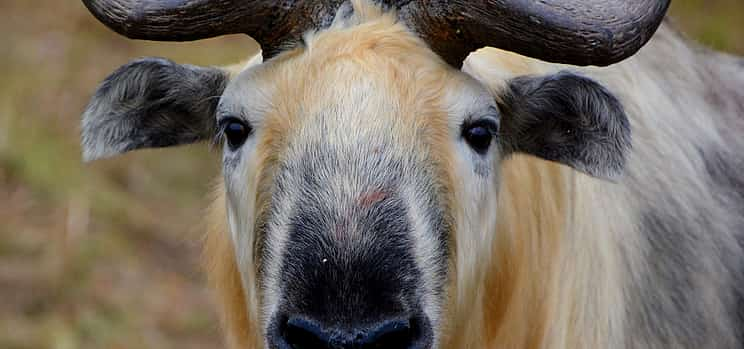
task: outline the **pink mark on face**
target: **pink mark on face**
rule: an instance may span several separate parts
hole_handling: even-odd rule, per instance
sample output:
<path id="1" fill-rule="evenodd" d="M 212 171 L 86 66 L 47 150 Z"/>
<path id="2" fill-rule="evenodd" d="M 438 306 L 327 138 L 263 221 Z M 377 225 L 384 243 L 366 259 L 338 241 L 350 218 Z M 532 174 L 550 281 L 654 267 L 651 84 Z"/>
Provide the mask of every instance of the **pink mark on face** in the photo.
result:
<path id="1" fill-rule="evenodd" d="M 375 190 L 369 192 L 363 193 L 357 200 L 358 205 L 362 207 L 368 207 L 387 198 L 388 193 L 380 190 Z"/>

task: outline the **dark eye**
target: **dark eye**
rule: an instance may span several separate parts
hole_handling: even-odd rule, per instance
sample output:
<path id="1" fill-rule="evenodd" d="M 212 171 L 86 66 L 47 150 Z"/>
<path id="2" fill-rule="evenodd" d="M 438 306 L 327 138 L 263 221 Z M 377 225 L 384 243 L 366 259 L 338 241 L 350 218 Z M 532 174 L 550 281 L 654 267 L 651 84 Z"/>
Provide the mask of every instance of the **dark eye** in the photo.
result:
<path id="1" fill-rule="evenodd" d="M 482 154 L 487 152 L 491 144 L 497 129 L 497 127 L 495 123 L 491 121 L 480 121 L 467 126 L 463 130 L 463 137 L 468 143 L 477 153 Z"/>
<path id="2" fill-rule="evenodd" d="M 235 150 L 244 144 L 252 129 L 243 121 L 237 118 L 229 118 L 221 121 L 222 127 L 222 131 L 225 137 L 227 143 L 231 150 Z"/>

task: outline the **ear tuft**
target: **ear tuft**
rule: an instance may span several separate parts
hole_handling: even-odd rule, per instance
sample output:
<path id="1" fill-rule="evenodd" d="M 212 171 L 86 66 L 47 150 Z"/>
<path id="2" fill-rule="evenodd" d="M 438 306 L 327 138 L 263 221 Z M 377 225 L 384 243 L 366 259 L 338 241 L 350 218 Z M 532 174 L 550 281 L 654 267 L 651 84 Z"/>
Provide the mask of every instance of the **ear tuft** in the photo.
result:
<path id="1" fill-rule="evenodd" d="M 562 72 L 553 75 L 538 77 L 528 76 L 516 78 L 509 82 L 507 90 L 501 98 L 500 108 L 502 113 L 501 139 L 502 147 L 505 153 L 520 152 L 527 153 L 548 160 L 558 162 L 595 177 L 610 180 L 616 180 L 621 176 L 626 162 L 626 157 L 631 147 L 631 133 L 629 121 L 619 100 L 605 88 L 593 80 L 568 72 Z"/>
<path id="2" fill-rule="evenodd" d="M 165 147 L 197 142 L 210 138 L 215 130 L 215 109 L 228 80 L 228 74 L 218 69 L 176 64 L 170 60 L 159 58 L 143 58 L 129 63 L 121 67 L 104 80 L 92 98 L 82 117 L 82 137 L 83 159 L 89 161 L 109 157 L 140 148 Z"/>

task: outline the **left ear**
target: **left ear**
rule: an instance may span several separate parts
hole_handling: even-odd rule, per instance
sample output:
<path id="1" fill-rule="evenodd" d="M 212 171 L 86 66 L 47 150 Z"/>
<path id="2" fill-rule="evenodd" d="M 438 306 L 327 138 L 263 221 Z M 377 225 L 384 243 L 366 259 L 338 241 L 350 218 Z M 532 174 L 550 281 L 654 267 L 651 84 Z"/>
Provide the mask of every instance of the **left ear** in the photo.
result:
<path id="1" fill-rule="evenodd" d="M 175 146 L 203 141 L 211 138 L 215 134 L 216 124 L 215 109 L 229 79 L 227 73 L 219 69 L 178 64 L 170 60 L 159 58 L 143 58 L 131 62 L 121 67 L 104 80 L 95 93 L 83 114 L 82 123 L 82 140 L 83 156 L 86 161 L 109 157 L 137 149 Z"/>
<path id="2" fill-rule="evenodd" d="M 535 77 L 531 76 L 518 77 L 510 81 L 504 93 L 498 99 L 501 112 L 501 135 L 500 140 L 503 151 L 506 155 L 516 152 L 526 153 L 548 160 L 558 162 L 595 177 L 612 180 L 621 176 L 626 160 L 626 156 L 631 146 L 631 133 L 628 119 L 619 100 L 605 88 L 593 80 L 568 72 L 562 72 L 552 75 Z"/>

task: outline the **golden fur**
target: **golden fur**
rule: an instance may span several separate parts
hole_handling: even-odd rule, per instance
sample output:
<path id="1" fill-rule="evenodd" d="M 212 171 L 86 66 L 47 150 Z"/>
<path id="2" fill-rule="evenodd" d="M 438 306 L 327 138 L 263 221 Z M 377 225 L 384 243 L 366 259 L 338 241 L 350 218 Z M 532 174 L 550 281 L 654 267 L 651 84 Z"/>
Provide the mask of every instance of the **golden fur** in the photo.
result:
<path id="1" fill-rule="evenodd" d="M 229 348 L 246 348 L 257 347 L 260 343 L 255 327 L 251 325 L 248 316 L 244 290 L 240 273 L 237 267 L 233 245 L 230 239 L 226 223 L 226 212 L 223 186 L 221 182 L 216 190 L 217 196 L 210 208 L 208 218 L 209 225 L 204 246 L 204 252 L 206 264 L 205 269 L 208 276 L 208 280 L 214 291 L 227 341 Z"/>
<path id="2" fill-rule="evenodd" d="M 580 340 L 564 329 L 556 332 L 555 315 L 566 309 L 557 309 L 560 285 L 556 260 L 562 252 L 562 228 L 566 227 L 570 196 L 568 190 L 575 174 L 567 168 L 526 156 L 516 156 L 502 167 L 503 183 L 499 201 L 499 231 L 486 239 L 493 244 L 482 248 L 496 255 L 489 264 L 487 255 L 478 265 L 463 266 L 453 262 L 459 269 L 473 269 L 471 277 L 454 276 L 446 335 L 441 346 L 445 348 L 478 347 L 519 348 L 544 348 L 548 337 L 562 337 L 568 347 Z M 409 101 L 397 115 L 420 115 L 424 113 L 430 117 L 414 119 L 428 125 L 413 127 L 400 125 L 395 130 L 418 129 L 431 130 L 439 163 L 450 169 L 443 174 L 443 185 L 457 189 L 455 164 L 451 159 L 445 117 L 431 117 L 436 111 L 429 105 L 441 105 L 444 89 L 456 86 L 449 67 L 394 21 L 393 15 L 382 15 L 377 8 L 356 2 L 357 14 L 360 24 L 350 29 L 340 27 L 307 36 L 307 48 L 290 51 L 280 56 L 266 75 L 274 80 L 276 94 L 271 104 L 279 107 L 266 115 L 263 135 L 259 141 L 258 172 L 264 174 L 283 150 L 283 142 L 303 121 L 287 117 L 303 114 L 291 109 L 299 105 L 295 100 L 325 100 L 317 95 L 324 89 L 302 87 L 303 82 L 320 85 L 344 81 L 347 72 L 328 68 L 341 61 L 351 61 L 379 79 L 379 74 L 389 74 L 388 80 L 395 93 L 411 94 Z M 224 187 L 221 182 L 216 191 L 218 195 L 210 217 L 211 227 L 205 251 L 211 285 L 216 291 L 230 348 L 259 348 L 263 345 L 258 332 L 249 319 L 248 307 L 226 221 Z M 514 74 L 529 73 L 530 67 L 525 60 L 509 56 L 503 62 Z M 267 176 L 261 176 L 258 186 L 257 201 L 259 207 L 266 204 L 270 190 Z M 421 91 L 399 83 L 420 80 Z M 464 248 L 455 253 L 464 256 L 474 254 Z M 404 57 L 403 61 L 390 62 L 389 56 Z M 434 93 L 423 98 L 419 95 L 422 91 Z M 401 133 L 401 140 L 416 138 Z M 456 198 L 451 198 L 450 206 L 457 207 Z M 418 71 L 418 75 L 411 77 L 409 71 Z M 563 320 L 577 321 L 573 315 Z M 298 95 L 292 91 L 311 94 Z"/>
<path id="3" fill-rule="evenodd" d="M 255 198 L 256 217 L 260 217 L 268 205 L 274 166 L 286 150 L 286 144 L 293 138 L 301 137 L 305 139 L 319 136 L 303 126 L 315 120 L 297 117 L 303 115 L 316 115 L 322 110 L 333 106 L 307 102 L 314 101 L 352 101 L 355 95 L 325 95 L 334 91 L 355 91 L 354 84 L 375 84 L 377 90 L 393 94 L 394 98 L 381 95 L 378 103 L 365 108 L 373 111 L 386 106 L 385 101 L 399 100 L 395 110 L 386 110 L 391 123 L 386 125 L 372 117 L 359 119 L 358 129 L 386 134 L 384 127 L 392 125 L 401 152 L 408 153 L 423 146 L 437 148 L 420 152 L 434 155 L 433 162 L 447 166 L 453 162 L 449 160 L 451 150 L 446 146 L 449 135 L 448 119 L 439 107 L 446 86 L 456 86 L 462 78 L 401 25 L 397 24 L 393 14 L 384 14 L 378 7 L 357 3 L 353 23 L 336 23 L 332 29 L 306 35 L 304 48 L 286 52 L 264 66 L 262 71 L 252 76 L 253 81 L 274 92 L 263 102 L 271 106 L 265 111 L 256 148 L 256 155 L 251 171 L 257 174 Z M 241 280 L 241 269 L 235 258 L 234 245 L 226 223 L 227 216 L 224 195 L 220 194 L 213 205 L 210 230 L 205 253 L 211 285 L 217 292 L 229 345 L 236 348 L 255 348 L 263 345 L 252 321 L 257 321 L 256 314 L 247 314 L 246 310 L 265 296 L 245 288 L 246 280 Z M 441 173 L 441 186 L 446 186 L 452 181 L 450 173 Z M 349 86 L 330 89 L 318 87 L 345 83 Z M 225 193 L 222 181 L 217 189 L 217 193 Z M 250 274 L 255 275 L 257 266 L 253 266 Z M 391 56 L 403 58 L 399 60 L 389 60 Z M 369 99 L 366 103 L 374 103 L 379 99 Z M 332 133 L 322 137 L 337 137 Z M 416 82 L 405 84 L 400 81 Z"/>
<path id="4" fill-rule="evenodd" d="M 623 208 L 637 206 L 637 194 L 626 186 L 610 185 L 557 164 L 518 154 L 500 165 L 497 229 L 482 237 L 454 236 L 453 274 L 443 330 L 442 348 L 617 348 L 642 342 L 625 335 L 628 275 L 626 268 L 644 269 L 639 256 L 642 244 L 639 232 L 629 223 L 638 221 L 637 212 Z M 330 30 L 307 35 L 305 49 L 291 50 L 266 65 L 263 78 L 271 78 L 275 93 L 270 104 L 278 107 L 266 113 L 264 131 L 258 144 L 257 171 L 263 175 L 258 179 L 256 198 L 259 215 L 268 200 L 270 168 L 284 150 L 286 138 L 305 136 L 293 134 L 306 120 L 294 119 L 298 115 L 312 115 L 316 110 L 294 110 L 299 106 L 327 107 L 303 101 L 326 100 L 324 84 L 353 84 L 343 65 L 354 64 L 354 74 L 363 71 L 386 83 L 376 87 L 382 91 L 390 91 L 402 102 L 395 115 L 411 117 L 399 121 L 393 131 L 403 144 L 416 138 L 405 130 L 429 130 L 428 153 L 435 155 L 436 168 L 444 168 L 441 186 L 455 193 L 468 184 L 458 183 L 456 151 L 449 145 L 447 119 L 441 107 L 448 90 L 457 90 L 462 79 L 389 15 L 362 1 L 354 1 L 357 22 L 352 25 L 336 24 Z M 666 140 L 681 134 L 705 134 L 704 139 L 718 140 L 717 132 L 705 117 L 712 112 L 690 104 L 685 108 L 673 104 L 663 93 L 664 84 L 657 84 L 654 78 L 638 79 L 633 71 L 656 72 L 658 82 L 668 78 L 651 51 L 643 62 L 635 59 L 609 69 L 587 68 L 582 71 L 620 93 L 639 139 L 630 166 L 635 181 L 662 193 L 686 186 L 700 189 L 679 194 L 684 200 L 704 196 L 705 185 L 693 175 L 702 165 L 690 159 L 695 152 L 692 145 L 658 141 L 659 134 L 668 133 Z M 211 285 L 216 291 L 230 348 L 262 348 L 261 332 L 254 325 L 257 300 L 247 300 L 245 296 L 261 298 L 245 289 L 226 220 L 225 187 L 220 182 L 212 211 L 205 253 Z M 496 94 L 514 76 L 554 72 L 567 67 L 537 61 L 495 49 L 484 49 L 472 55 L 463 69 Z M 689 58 L 693 56 L 663 26 L 659 38 L 650 50 L 668 50 Z M 449 198 L 456 226 L 466 220 L 467 209 L 461 208 L 456 194 Z M 690 173 L 690 178 L 681 177 L 682 185 L 665 183 L 662 173 Z M 696 62 L 682 60 L 668 71 L 688 72 Z M 639 115 L 655 115 L 667 112 L 681 119 L 641 119 Z M 711 319 L 720 311 L 719 304 L 711 301 Z M 688 87 L 690 101 L 700 92 Z M 650 96 L 659 96 L 655 103 L 642 103 Z M 377 127 L 370 120 L 359 127 Z M 656 163 L 659 169 L 649 169 L 648 162 Z M 671 79 L 684 85 L 690 82 Z M 415 118 L 422 113 L 430 117 Z"/>

